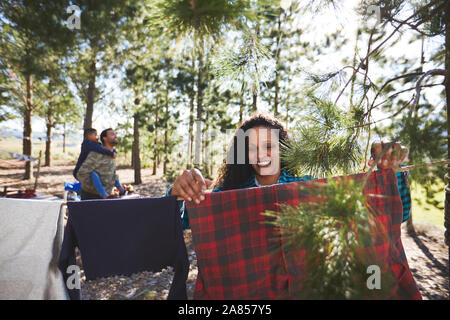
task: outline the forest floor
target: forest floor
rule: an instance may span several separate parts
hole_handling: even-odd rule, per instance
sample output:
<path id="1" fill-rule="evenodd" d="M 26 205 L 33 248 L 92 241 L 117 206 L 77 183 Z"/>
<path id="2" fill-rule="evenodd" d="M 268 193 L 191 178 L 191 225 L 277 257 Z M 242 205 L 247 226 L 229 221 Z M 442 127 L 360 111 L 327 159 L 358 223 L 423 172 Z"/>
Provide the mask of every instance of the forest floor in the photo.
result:
<path id="1" fill-rule="evenodd" d="M 402 231 L 402 241 L 410 268 L 424 299 L 430 300 L 449 299 L 448 248 L 444 243 L 444 227 L 414 221 L 415 232 L 409 235 L 404 224 Z M 83 299 L 89 300 L 108 299 L 166 299 L 173 276 L 173 269 L 169 267 L 157 273 L 147 272 L 138 273 L 128 277 L 124 276 L 119 276 L 87 281 L 82 274 L 82 287 Z M 38 193 L 44 193 L 62 197 L 64 192 L 64 181 L 74 181 L 72 176 L 73 164 L 61 163 L 55 163 L 51 168 L 45 167 L 41 168 L 37 189 Z M 21 189 L 34 187 L 34 180 L 22 181 L 23 169 L 10 163 L 0 163 L 0 189 L 6 186 L 13 189 Z M 152 176 L 152 169 L 142 169 L 142 184 L 135 187 L 136 193 L 144 197 L 159 197 L 164 195 L 167 185 L 160 175 Z M 191 232 L 187 229 L 184 233 L 190 264 L 190 270 L 187 283 L 188 298 L 192 300 L 197 274 L 197 263 L 192 241 Z M 120 167 L 116 170 L 122 184 L 132 184 L 134 177 L 133 169 Z"/>

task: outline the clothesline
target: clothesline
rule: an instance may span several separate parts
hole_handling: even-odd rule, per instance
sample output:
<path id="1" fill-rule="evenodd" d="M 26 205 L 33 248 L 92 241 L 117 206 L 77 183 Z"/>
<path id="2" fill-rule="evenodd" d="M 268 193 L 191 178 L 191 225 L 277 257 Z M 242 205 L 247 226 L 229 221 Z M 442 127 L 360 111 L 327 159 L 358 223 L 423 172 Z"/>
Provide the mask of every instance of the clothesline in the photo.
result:
<path id="1" fill-rule="evenodd" d="M 441 165 L 450 164 L 450 159 L 445 160 L 439 161 L 434 162 L 418 164 L 402 167 L 400 167 L 394 170 L 396 172 L 402 172 L 415 169 L 417 168 L 426 167 L 436 166 Z"/>
<path id="2" fill-rule="evenodd" d="M 156 272 L 168 266 L 173 267 L 175 272 L 167 299 L 187 299 L 186 288 L 186 282 L 189 271 L 189 261 L 184 241 L 179 213 L 174 197 L 155 198 L 123 199 L 112 200 L 68 201 L 67 205 L 69 213 L 58 264 L 66 283 L 70 276 L 67 271 L 69 266 L 76 265 L 75 246 L 80 249 L 86 280 L 90 280 L 117 275 L 123 275 L 128 276 L 137 272 L 148 271 Z M 70 298 L 77 300 L 82 298 L 80 288 L 71 288 L 67 287 Z"/>
<path id="3" fill-rule="evenodd" d="M 208 195 L 209 199 L 199 205 L 188 203 L 193 224 L 193 239 L 196 246 L 198 265 L 202 272 L 196 288 L 196 298 L 246 298 L 295 297 L 295 292 L 290 291 L 290 284 L 302 280 L 301 276 L 304 272 L 303 264 L 299 265 L 293 257 L 297 251 L 284 252 L 287 260 L 279 259 L 270 252 L 273 242 L 267 242 L 273 231 L 267 224 L 256 223 L 266 219 L 258 213 L 262 210 L 277 210 L 277 203 L 293 203 L 309 201 L 294 185 L 286 184 L 265 188 L 238 190 Z M 189 263 L 182 235 L 179 213 L 173 197 L 103 201 L 69 202 L 70 211 L 60 255 L 59 267 L 65 279 L 59 279 L 60 284 L 64 285 L 69 275 L 66 271 L 69 265 L 76 265 L 74 248 L 79 247 L 83 253 L 82 258 L 87 280 L 117 274 L 130 274 L 143 270 L 155 270 L 172 264 L 177 271 L 171 289 L 170 298 L 180 297 L 185 300 L 185 284 L 189 268 Z M 404 251 L 400 241 L 401 199 L 396 195 L 395 199 L 370 200 L 388 222 L 389 237 L 377 239 L 381 241 L 391 241 L 394 246 L 384 245 L 377 249 L 378 257 L 395 256 L 396 265 L 392 265 L 386 260 L 385 268 L 391 268 L 398 277 L 402 273 L 404 281 L 398 278 L 400 291 L 398 298 L 421 298 L 405 260 L 397 255 Z M 395 189 L 386 187 L 395 184 L 395 176 L 390 170 L 372 173 L 368 192 L 387 194 Z M 66 208 L 66 202 L 62 201 L 53 209 L 62 222 Z M 78 291 L 68 291 L 72 298 L 80 298 Z M 210 273 L 216 266 L 227 272 Z M 279 274 L 280 262 L 287 273 Z M 27 215 L 31 210 L 24 206 L 22 214 Z M 18 215 L 10 209 L 4 212 L 12 216 Z M 255 281 L 264 285 L 256 290 L 254 286 Z M 42 265 L 49 265 L 48 261 L 43 261 Z M 227 252 L 228 248 L 233 248 L 233 252 Z M 391 252 L 392 247 L 399 251 Z M 12 276 L 16 275 L 11 267 Z M 270 283 L 276 283 L 276 289 Z M 363 174 L 355 178 L 361 179 Z M 134 248 L 131 252 L 126 248 Z M 237 273 L 234 268 L 241 269 Z"/>
<path id="4" fill-rule="evenodd" d="M 1 154 L 4 159 L 8 154 L 11 159 L 16 159 L 27 162 L 31 161 L 32 162 L 36 161 L 37 160 L 29 155 L 24 155 L 12 152 L 7 152 L 3 150 L 2 149 Z"/>
<path id="5" fill-rule="evenodd" d="M 401 167 L 392 170 L 395 172 L 403 172 L 419 168 L 424 167 L 428 167 L 437 166 L 441 165 L 450 164 L 450 159 L 445 160 L 426 163 L 418 164 Z M 177 200 L 184 200 L 184 198 L 180 197 L 178 197 Z"/>

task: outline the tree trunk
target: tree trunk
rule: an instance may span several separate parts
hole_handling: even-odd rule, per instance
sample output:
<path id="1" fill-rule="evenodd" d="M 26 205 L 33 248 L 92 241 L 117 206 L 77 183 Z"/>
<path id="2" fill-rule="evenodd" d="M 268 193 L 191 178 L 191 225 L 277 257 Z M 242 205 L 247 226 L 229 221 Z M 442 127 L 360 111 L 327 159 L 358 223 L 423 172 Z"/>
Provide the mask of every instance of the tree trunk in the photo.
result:
<path id="1" fill-rule="evenodd" d="M 67 152 L 66 151 L 66 123 L 64 123 L 63 130 L 64 130 L 63 133 L 63 153 Z"/>
<path id="2" fill-rule="evenodd" d="M 252 94 L 253 96 L 253 100 L 252 104 L 253 112 L 257 112 L 257 103 L 258 95 L 260 87 L 259 86 L 259 82 L 258 82 L 253 85 L 258 88 L 253 88 L 254 89 Z M 258 21 L 255 30 L 255 37 L 257 38 L 259 35 L 260 31 L 259 20 Z M 256 89 L 256 91 L 254 90 Z"/>
<path id="3" fill-rule="evenodd" d="M 167 147 L 168 139 L 168 129 L 166 128 L 164 136 L 164 156 L 163 169 L 163 173 L 166 174 L 167 170 L 167 165 L 169 160 L 168 159 L 168 145 Z"/>
<path id="4" fill-rule="evenodd" d="M 46 166 L 50 167 L 51 165 L 51 155 L 52 129 L 54 125 L 53 120 L 53 113 L 52 106 L 53 105 L 49 104 L 47 112 L 46 127 L 47 128 L 46 132 L 46 136 L 45 157 L 45 161 L 44 166 Z"/>
<path id="5" fill-rule="evenodd" d="M 448 151 L 448 159 L 450 159 L 450 3 L 448 0 L 445 9 L 445 17 L 444 15 L 445 23 L 445 65 L 446 73 L 445 84 L 446 99 L 447 111 L 447 129 Z M 445 229 L 446 227 L 445 236 L 445 242 L 449 248 L 448 254 L 450 258 L 450 165 L 447 165 L 447 173 L 446 175 L 447 185 L 445 188 L 446 193 L 445 196 Z M 450 263 L 448 267 L 449 268 L 448 272 L 450 273 Z M 448 280 L 450 285 L 450 276 Z"/>
<path id="6" fill-rule="evenodd" d="M 277 17 L 278 21 L 277 22 L 278 30 L 276 42 L 276 51 L 275 58 L 276 62 L 275 79 L 275 88 L 274 109 L 274 116 L 277 117 L 278 115 L 279 109 L 278 111 L 279 103 L 279 86 L 280 64 L 280 58 L 281 26 L 281 20 L 280 16 Z"/>
<path id="7" fill-rule="evenodd" d="M 203 72 L 204 64 L 204 57 L 203 53 L 204 47 L 203 38 L 201 41 L 201 46 L 200 51 L 198 55 L 198 67 L 197 90 L 197 121 L 202 122 L 203 104 L 203 93 L 204 85 L 203 81 L 204 76 Z M 202 148 L 202 144 L 201 137 L 199 137 L 199 132 L 197 132 L 196 137 L 196 142 L 195 150 L 196 148 L 195 157 L 194 165 L 200 165 L 200 160 L 201 156 L 200 156 Z"/>
<path id="8" fill-rule="evenodd" d="M 136 111 L 133 117 L 133 129 L 134 133 L 133 135 L 132 156 L 133 160 L 134 176 L 134 184 L 138 184 L 137 185 L 142 183 L 141 176 L 141 163 L 140 159 L 139 140 L 140 136 L 138 122 L 138 112 Z"/>
<path id="9" fill-rule="evenodd" d="M 169 161 L 168 152 L 168 141 L 169 121 L 170 116 L 169 113 L 169 99 L 168 101 L 169 90 L 168 85 L 166 89 L 165 104 L 165 122 L 164 143 L 164 155 L 163 170 L 163 174 L 166 174 L 167 170 L 167 165 Z"/>
<path id="10" fill-rule="evenodd" d="M 26 104 L 24 112 L 24 118 L 23 139 L 23 154 L 31 157 L 32 151 L 32 91 L 32 76 L 28 74 L 27 79 L 26 88 Z M 24 180 L 33 179 L 32 165 L 32 161 L 26 161 L 25 165 L 25 169 Z"/>
<path id="11" fill-rule="evenodd" d="M 411 209 L 409 219 L 408 219 L 406 224 L 408 233 L 413 234 L 415 233 L 415 230 L 413 220 L 413 213 Z M 424 36 L 422 36 L 421 55 L 421 63 L 419 71 L 422 73 L 423 72 L 424 58 Z M 414 153 L 414 147 L 413 143 L 410 147 L 410 155 L 411 153 L 410 160 L 413 164 L 414 162 L 412 156 Z M 417 110 L 418 106 L 414 109 L 413 116 L 414 122 L 417 117 Z M 414 124 L 417 125 L 417 123 Z"/>
<path id="12" fill-rule="evenodd" d="M 242 79 L 242 84 L 240 93 L 240 97 L 239 116 L 239 124 L 241 124 L 243 120 L 243 113 L 245 108 L 244 99 L 244 91 L 245 87 L 244 83 L 244 79 Z"/>
<path id="13" fill-rule="evenodd" d="M 45 157 L 45 162 L 44 166 L 50 167 L 51 165 L 51 145 L 52 125 L 47 124 L 46 138 Z"/>
<path id="14" fill-rule="evenodd" d="M 206 176 L 210 176 L 210 173 L 208 165 L 208 161 L 211 161 L 212 163 L 210 148 L 210 138 L 208 135 L 206 139 L 205 138 L 204 149 L 204 153 L 203 151 L 204 157 L 204 162 L 203 160 L 204 165 L 203 167 L 205 171 Z M 209 131 L 209 110 L 207 107 L 206 111 L 206 115 L 205 124 L 206 124 L 205 128 L 205 132 L 208 133 Z"/>
<path id="15" fill-rule="evenodd" d="M 200 50 L 198 57 L 198 68 L 197 89 L 197 120 L 201 120 L 203 105 L 203 91 L 204 87 L 203 80 L 204 74 L 203 76 L 204 61 L 203 50 L 204 46 L 202 41 L 202 47 Z"/>
<path id="16" fill-rule="evenodd" d="M 187 169 L 191 169 L 192 167 L 192 158 L 193 146 L 194 136 L 193 132 L 194 128 L 194 104 L 195 96 L 193 93 L 190 98 L 190 105 L 189 126 L 189 131 L 188 152 L 188 158 Z"/>
<path id="17" fill-rule="evenodd" d="M 243 112 L 244 108 L 243 97 L 243 92 L 240 97 L 240 101 L 239 114 L 239 124 L 241 124 L 243 120 Z"/>
<path id="18" fill-rule="evenodd" d="M 414 234 L 415 230 L 413 220 L 413 213 L 411 209 L 410 214 L 410 215 L 406 223 L 407 231 L 410 234 Z M 411 143 L 409 153 L 409 159 L 413 164 L 415 160 L 415 145 Z M 417 125 L 417 112 L 418 106 L 417 106 L 414 111 L 412 117 L 411 122 L 412 120 L 411 126 L 416 127 Z"/>
<path id="19" fill-rule="evenodd" d="M 158 160 L 158 126 L 159 112 L 158 99 L 157 101 L 155 119 L 155 127 L 154 150 L 154 160 L 153 171 L 152 175 L 156 175 L 157 174 Z"/>
<path id="20" fill-rule="evenodd" d="M 95 96 L 96 86 L 96 76 L 97 72 L 96 67 L 96 57 L 94 56 L 91 63 L 90 67 L 89 76 L 89 81 L 87 95 L 86 108 L 86 112 L 84 122 L 84 129 L 91 128 L 92 128 L 92 122 L 94 107 Z"/>
<path id="21" fill-rule="evenodd" d="M 289 106 L 287 102 L 286 107 L 286 130 L 288 130 L 289 124 Z"/>

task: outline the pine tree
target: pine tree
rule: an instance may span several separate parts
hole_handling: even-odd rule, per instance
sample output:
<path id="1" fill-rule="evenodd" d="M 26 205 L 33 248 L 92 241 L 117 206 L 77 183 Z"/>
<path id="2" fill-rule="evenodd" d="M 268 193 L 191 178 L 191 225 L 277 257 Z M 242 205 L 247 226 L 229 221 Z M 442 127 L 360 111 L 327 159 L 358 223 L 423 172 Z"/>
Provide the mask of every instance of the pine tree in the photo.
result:
<path id="1" fill-rule="evenodd" d="M 394 136 L 383 150 L 382 155 L 397 141 L 409 141 L 413 157 L 421 156 L 421 161 L 444 157 L 445 146 L 443 132 L 444 127 L 443 118 L 435 117 L 431 121 L 426 119 L 433 107 L 429 103 L 419 104 L 426 87 L 445 84 L 437 82 L 429 84 L 424 81 L 430 78 L 436 79 L 449 73 L 442 68 L 444 55 L 436 55 L 433 60 L 435 67 L 429 70 L 408 70 L 409 63 L 396 65 L 393 61 L 390 68 L 399 72 L 392 78 L 374 80 L 371 71 L 377 63 L 384 65 L 390 57 L 384 56 L 382 50 L 388 45 L 395 44 L 399 38 L 399 33 L 402 28 L 417 32 L 424 36 L 431 36 L 421 30 L 421 26 L 431 21 L 435 21 L 434 28 L 439 24 L 442 35 L 442 19 L 435 22 L 436 18 L 445 14 L 445 2 L 437 0 L 424 2 L 406 1 L 362 1 L 361 12 L 365 13 L 369 5 L 384 5 L 383 26 L 392 24 L 393 30 L 389 31 L 382 28 L 372 28 L 358 31 L 358 40 L 361 33 L 368 42 L 362 58 L 353 60 L 353 64 L 323 75 L 311 75 L 312 82 L 317 85 L 327 83 L 345 75 L 345 70 L 350 70 L 350 77 L 346 77 L 342 85 L 336 81 L 326 96 L 319 97 L 314 89 L 309 91 L 308 98 L 315 108 L 307 122 L 303 121 L 290 147 L 286 149 L 286 161 L 290 170 L 306 174 L 311 173 L 317 176 L 327 176 L 338 173 L 348 174 L 362 170 L 361 163 L 367 163 L 367 153 L 374 125 L 380 121 L 373 121 L 372 114 L 375 108 L 383 108 L 389 115 L 385 118 L 394 120 L 391 130 L 395 130 Z M 333 192 L 323 194 L 326 203 L 316 210 L 285 207 L 276 223 L 281 229 L 288 227 L 286 231 L 293 237 L 299 236 L 309 248 L 318 248 L 311 257 L 327 260 L 327 255 L 320 257 L 320 252 L 327 252 L 327 242 L 312 241 L 311 233 L 327 226 L 333 219 L 332 203 L 345 207 L 345 204 L 357 190 L 352 188 L 345 190 L 348 186 L 332 187 Z M 307 275 L 309 279 L 333 279 L 333 271 L 318 268 Z M 317 286 L 314 282 L 310 285 L 312 297 L 328 297 L 333 291 L 334 286 L 323 286 L 323 290 L 316 290 Z M 357 202 L 352 200 L 343 212 L 344 216 L 350 217 L 356 215 L 355 206 Z M 417 5 L 406 18 L 399 18 L 405 7 Z M 345 292 L 352 288 L 351 282 L 341 281 L 340 292 Z M 355 248 L 349 247 L 341 240 L 339 245 L 343 244 L 346 251 L 351 255 Z M 405 101 L 396 97 L 403 93 L 409 93 L 410 97 Z M 359 39 L 354 57 L 359 56 L 361 44 Z M 380 154 L 369 169 L 368 176 L 381 156 Z M 327 217 L 321 221 L 314 221 L 316 216 Z M 356 268 L 349 274 L 358 274 L 357 265 L 352 265 Z M 405 116 L 399 121 L 395 119 L 397 115 Z M 340 297 L 339 292 L 334 292 L 333 298 Z M 339 194 L 347 194 L 347 197 L 339 198 Z M 349 98 L 349 105 L 343 100 Z M 311 260 L 309 266 L 315 265 Z M 421 109 L 429 110 L 421 113 Z"/>
<path id="2" fill-rule="evenodd" d="M 159 0 L 154 2 L 151 7 L 153 12 L 150 22 L 154 27 L 164 31 L 168 35 L 178 39 L 188 39 L 193 42 L 192 51 L 192 62 L 196 69 L 196 77 L 194 81 L 196 89 L 196 109 L 195 113 L 197 124 L 204 122 L 204 93 L 206 86 L 207 73 L 206 69 L 208 64 L 207 58 L 209 55 L 213 42 L 218 39 L 221 34 L 235 22 L 245 16 L 249 7 L 249 2 L 242 0 L 235 1 L 223 0 Z M 195 147 L 195 162 L 199 162 L 199 157 L 204 147 L 202 143 L 201 138 L 197 135 L 195 139 L 196 142 Z"/>
<path id="3" fill-rule="evenodd" d="M 45 59 L 45 76 L 41 84 L 36 88 L 42 98 L 42 107 L 37 110 L 38 115 L 45 119 L 46 126 L 45 151 L 45 157 L 44 166 L 51 166 L 51 148 L 53 136 L 52 131 L 58 125 L 66 123 L 73 123 L 77 124 L 81 121 L 79 105 L 75 102 L 75 98 L 68 89 L 68 81 L 63 75 L 62 58 L 52 55 L 47 55 Z"/>
<path id="4" fill-rule="evenodd" d="M 120 55 L 120 46 L 124 34 L 126 35 L 137 12 L 136 4 L 132 1 L 115 0 L 103 1 L 73 0 L 72 3 L 80 8 L 80 29 L 75 29 L 71 32 L 76 36 L 77 44 L 72 50 L 68 63 L 68 72 L 77 90 L 80 97 L 86 104 L 86 109 L 83 127 L 84 129 L 92 127 L 92 121 L 95 102 L 98 100 L 101 87 L 98 80 L 107 77 L 113 67 L 121 64 Z"/>
<path id="5" fill-rule="evenodd" d="M 2 33 L 0 49 L 0 66 L 3 74 L 2 85 L 2 90 L 7 92 L 8 98 L 12 104 L 23 118 L 23 154 L 32 156 L 32 115 L 42 104 L 35 92 L 38 83 L 45 75 L 45 57 L 50 54 L 63 55 L 65 49 L 72 44 L 72 36 L 63 24 L 65 8 L 61 3 L 52 1 L 25 1 L 5 1 L 0 4 L 0 10 L 3 16 L 0 22 L 0 29 Z M 24 179 L 32 179 L 32 162 L 26 162 Z"/>
<path id="6" fill-rule="evenodd" d="M 195 77 L 195 66 L 192 59 L 189 59 L 189 55 L 181 55 L 175 63 L 177 71 L 176 76 L 172 79 L 174 87 L 179 97 L 179 103 L 188 107 L 189 111 L 188 128 L 187 154 L 186 161 L 186 168 L 191 170 L 193 162 L 194 125 L 195 113 L 195 99 L 194 81 Z"/>

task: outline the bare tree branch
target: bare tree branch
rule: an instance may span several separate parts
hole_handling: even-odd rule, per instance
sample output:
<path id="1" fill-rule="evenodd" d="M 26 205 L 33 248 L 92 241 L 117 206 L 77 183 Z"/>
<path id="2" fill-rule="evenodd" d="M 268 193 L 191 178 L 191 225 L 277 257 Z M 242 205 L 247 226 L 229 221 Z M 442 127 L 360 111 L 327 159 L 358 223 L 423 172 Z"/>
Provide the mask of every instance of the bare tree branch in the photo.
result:
<path id="1" fill-rule="evenodd" d="M 374 98 L 370 108 L 368 110 L 365 115 L 366 115 L 375 108 L 374 107 L 375 102 L 385 87 L 390 83 L 396 80 L 404 78 L 418 76 L 423 74 L 423 72 L 416 72 L 414 73 L 410 73 L 397 76 L 386 81 L 380 89 Z"/>
<path id="2" fill-rule="evenodd" d="M 379 103 L 372 108 L 374 109 L 384 104 L 389 101 L 396 96 L 403 93 L 417 89 L 416 88 L 416 86 L 410 88 L 402 90 L 391 95 L 385 100 Z M 434 84 L 421 85 L 422 88 L 438 86 L 440 85 L 444 85 L 444 83 L 432 83 Z"/>
<path id="3" fill-rule="evenodd" d="M 420 98 L 421 87 L 421 83 L 426 77 L 434 75 L 440 75 L 445 76 L 447 75 L 447 71 L 443 69 L 434 69 L 428 71 L 420 77 L 416 84 L 416 89 L 415 98 L 412 105 L 410 110 L 412 114 L 413 111 L 414 113 L 415 108 L 419 102 Z"/>
<path id="4" fill-rule="evenodd" d="M 376 48 L 369 52 L 365 58 L 363 60 L 367 59 L 376 52 L 393 36 L 398 32 L 400 28 L 413 18 L 423 11 L 436 4 L 444 0 L 435 0 L 426 5 L 415 12 L 410 16 L 401 22 L 388 37 L 379 44 Z M 362 63 L 360 63 L 356 69 L 353 73 L 353 74 L 347 82 L 335 101 L 336 104 L 346 89 L 349 84 L 356 75 L 362 65 Z"/>

